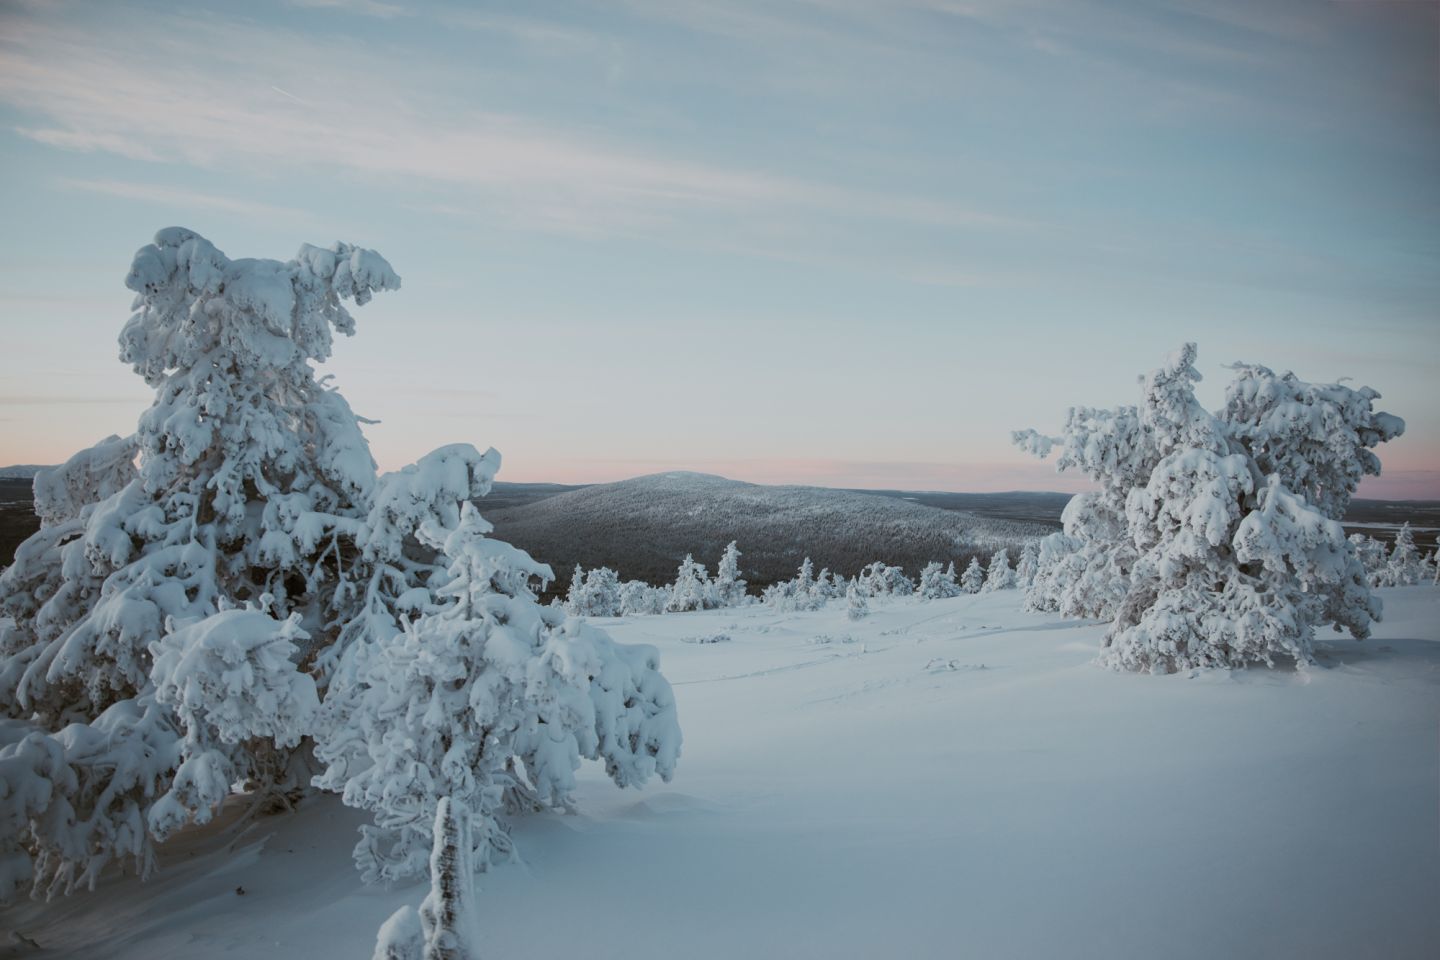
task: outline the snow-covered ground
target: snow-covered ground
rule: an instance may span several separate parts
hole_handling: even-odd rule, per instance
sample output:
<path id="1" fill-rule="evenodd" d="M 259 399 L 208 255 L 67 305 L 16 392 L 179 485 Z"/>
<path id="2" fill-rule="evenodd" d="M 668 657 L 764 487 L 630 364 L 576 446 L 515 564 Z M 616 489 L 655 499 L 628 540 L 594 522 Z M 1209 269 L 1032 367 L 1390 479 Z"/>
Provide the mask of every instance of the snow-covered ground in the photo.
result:
<path id="1" fill-rule="evenodd" d="M 841 601 L 818 613 L 777 613 L 761 608 L 601 622 L 620 640 L 656 643 L 677 695 L 686 744 L 675 782 L 620 792 L 595 768 L 582 777 L 579 814 L 533 816 L 515 829 L 523 861 L 482 876 L 477 901 L 489 960 L 517 958 L 956 957 L 1437 957 L 1440 941 L 1440 589 L 1417 587 L 1381 591 L 1387 616 L 1370 641 L 1321 640 L 1321 667 L 1162 677 L 1117 674 L 1091 666 L 1103 627 L 1019 612 L 1017 591 L 939 601 L 874 603 L 868 620 L 848 623 Z M 161 874 L 144 885 L 113 877 L 96 893 L 9 909 L 0 922 L 60 956 L 145 958 L 368 958 L 378 926 L 398 905 L 419 903 L 425 887 L 364 888 L 348 856 L 362 815 L 326 797 L 308 802 L 298 814 L 183 836 L 165 847 Z M 685 642 L 723 634 L 729 642 Z"/>

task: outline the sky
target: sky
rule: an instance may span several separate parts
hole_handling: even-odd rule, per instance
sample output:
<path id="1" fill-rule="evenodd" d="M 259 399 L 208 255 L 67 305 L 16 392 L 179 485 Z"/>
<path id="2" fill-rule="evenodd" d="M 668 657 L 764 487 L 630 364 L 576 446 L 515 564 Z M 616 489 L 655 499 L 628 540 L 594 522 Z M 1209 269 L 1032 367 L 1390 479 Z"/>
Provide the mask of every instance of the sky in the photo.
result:
<path id="1" fill-rule="evenodd" d="M 1136 403 L 1137 379 L 1184 341 L 1199 342 L 1202 401 L 1218 408 L 1232 361 L 1259 362 L 1316 381 L 1347 377 L 1381 391 L 1380 407 L 1407 419 L 1406 435 L 1380 448 L 1385 474 L 1362 485 L 1362 496 L 1440 498 L 1440 8 L 1430 2 L 1001 0 L 614 0 L 567 3 L 410 3 L 403 0 L 254 0 L 245 4 L 0 1 L 0 463 L 53 463 L 111 433 L 129 433 L 152 395 L 116 354 L 132 296 L 122 286 L 132 253 L 166 225 L 191 227 L 232 257 L 291 258 L 301 244 L 342 240 L 379 250 L 403 278 L 403 288 L 354 311 L 359 329 L 322 367 L 362 416 L 379 466 L 392 470 L 445 443 L 464 441 L 503 452 L 502 481 L 594 482 L 683 468 L 751 481 L 938 490 L 1078 489 L 1084 483 L 1010 447 L 1012 429 L 1058 432 L 1068 406 Z"/>

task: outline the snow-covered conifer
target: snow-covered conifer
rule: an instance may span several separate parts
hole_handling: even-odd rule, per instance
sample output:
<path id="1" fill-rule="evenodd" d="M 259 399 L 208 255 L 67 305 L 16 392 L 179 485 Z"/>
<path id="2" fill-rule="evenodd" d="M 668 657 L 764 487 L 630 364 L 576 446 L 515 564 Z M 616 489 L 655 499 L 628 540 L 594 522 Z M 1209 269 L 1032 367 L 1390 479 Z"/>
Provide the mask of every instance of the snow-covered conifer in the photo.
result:
<path id="1" fill-rule="evenodd" d="M 986 578 L 982 586 L 982 592 L 1014 588 L 1016 575 L 1014 570 L 1010 567 L 1008 551 L 1002 548 L 993 555 L 988 566 Z"/>
<path id="2" fill-rule="evenodd" d="M 1100 492 L 1073 497 L 1063 516 L 1065 531 L 1042 542 L 1039 569 L 1027 600 L 1058 604 L 1062 612 L 1113 618 L 1102 660 L 1117 668 L 1160 671 L 1273 662 L 1277 655 L 1309 663 L 1314 626 L 1329 623 L 1362 639 L 1380 612 L 1355 547 L 1337 522 L 1361 476 L 1379 473 L 1379 462 L 1368 449 L 1401 433 L 1403 421 L 1373 410 L 1374 390 L 1311 384 L 1255 366 L 1237 365 L 1224 410 L 1211 415 L 1194 398 L 1196 347 L 1189 343 L 1142 381 L 1142 405 L 1109 411 L 1071 409 L 1063 438 L 1053 439 L 1028 431 L 1015 434 L 1016 443 L 1042 456 L 1059 444 L 1061 469 L 1076 465 L 1102 484 Z M 1332 433 L 1338 438 L 1333 448 L 1324 439 Z"/>
<path id="3" fill-rule="evenodd" d="M 1366 574 L 1367 580 L 1371 587 L 1380 587 L 1392 585 L 1388 582 L 1389 567 L 1389 556 L 1384 543 L 1372 537 L 1357 533 L 1348 538 Z"/>
<path id="4" fill-rule="evenodd" d="M 921 599 L 940 599 L 957 596 L 961 591 L 956 580 L 953 561 L 947 568 L 937 561 L 927 564 L 921 572 L 915 595 Z"/>
<path id="5" fill-rule="evenodd" d="M 867 596 L 872 597 L 907 596 L 914 593 L 916 588 L 915 583 L 905 576 L 902 567 L 892 566 L 878 560 L 864 567 L 858 577 Z"/>
<path id="6" fill-rule="evenodd" d="M 308 662 L 339 638 L 364 571 L 359 544 L 376 473 L 356 417 L 341 396 L 318 380 L 310 363 L 328 358 L 335 330 L 348 336 L 355 326 L 342 301 L 367 302 L 375 291 L 397 289 L 400 280 L 378 254 L 340 243 L 324 250 L 305 245 L 292 261 L 231 260 L 192 231 L 171 227 L 136 254 L 125 283 L 136 294 L 135 313 L 120 334 L 121 356 L 157 393 L 132 438 L 110 438 L 36 478 L 36 504 L 43 524 L 0 578 L 0 701 L 6 711 L 60 738 L 75 776 L 52 795 L 50 811 L 31 822 L 23 845 L 35 854 L 37 889 L 68 890 L 113 856 L 133 856 L 143 874 L 153 862 L 144 823 L 155 799 L 188 783 L 163 784 L 180 759 L 181 726 L 174 705 L 156 699 L 152 651 L 176 625 L 192 624 L 263 597 L 279 622 L 300 612 L 304 630 L 291 635 L 295 661 Z M 233 758 L 254 747 L 269 755 L 278 742 L 262 736 L 229 747 Z M 273 758 L 252 757 L 238 766 L 251 772 L 286 766 Z"/>
<path id="7" fill-rule="evenodd" d="M 687 612 L 713 608 L 715 604 L 712 587 L 705 567 L 694 560 L 688 553 L 677 571 L 676 581 L 671 587 L 665 607 L 665 612 Z"/>
<path id="8" fill-rule="evenodd" d="M 1035 581 L 1039 565 L 1040 545 L 1038 540 L 1031 539 L 1024 542 L 1016 569 L 1016 586 L 1027 591 Z"/>
<path id="9" fill-rule="evenodd" d="M 565 605 L 566 612 L 575 616 L 610 617 L 620 615 L 621 605 L 621 586 L 618 575 L 615 571 L 605 567 L 592 568 L 588 573 L 581 574 L 578 564 Z"/>
<path id="10" fill-rule="evenodd" d="M 736 541 L 731 541 L 727 546 L 718 565 L 714 588 L 716 602 L 722 607 L 739 606 L 745 602 L 747 582 L 740 576 L 739 561 L 741 553 L 738 549 Z"/>
<path id="11" fill-rule="evenodd" d="M 582 604 L 581 595 L 584 589 L 585 581 L 585 574 L 581 565 L 577 563 L 574 568 L 564 603 L 565 611 L 572 615 L 582 615 Z"/>
<path id="12" fill-rule="evenodd" d="M 857 621 L 869 615 L 869 608 L 867 598 L 863 589 L 857 581 L 852 581 L 848 586 L 846 595 L 847 605 L 847 618 L 852 621 Z"/>
<path id="13" fill-rule="evenodd" d="M 1410 586 L 1421 582 L 1423 577 L 1423 567 L 1419 551 L 1415 545 L 1409 523 L 1405 522 L 1398 530 L 1387 561 L 1384 577 L 1385 586 Z"/>
<path id="14" fill-rule="evenodd" d="M 794 579 L 773 584 L 764 591 L 762 599 L 767 605 L 777 609 L 791 611 L 807 611 L 821 609 L 828 598 L 828 590 L 823 581 L 816 579 L 813 572 L 813 562 L 806 556 Z"/>
<path id="15" fill-rule="evenodd" d="M 512 845 L 500 819 L 502 812 L 542 806 L 569 808 L 580 758 L 603 759 L 610 777 L 620 786 L 642 783 L 656 772 L 668 781 L 678 756 L 680 737 L 671 690 L 658 669 L 658 655 L 652 647 L 617 645 L 603 632 L 535 601 L 531 583 L 550 579 L 550 569 L 509 544 L 488 538 L 491 527 L 468 500 L 453 531 L 432 531 L 449 563 L 447 584 L 438 592 L 448 602 L 428 612 L 353 667 L 355 692 L 342 722 L 329 725 L 316 750 L 329 767 L 316 783 L 342 792 L 346 804 L 374 811 L 376 824 L 364 827 L 354 855 L 366 879 L 396 879 L 422 871 L 430 850 L 436 808 L 443 796 L 463 810 L 470 825 L 475 861 L 481 866 L 509 856 Z"/>
<path id="16" fill-rule="evenodd" d="M 641 580 L 628 581 L 622 586 L 620 594 L 620 616 L 653 615 L 663 613 L 669 595 L 666 589 L 653 587 Z"/>
<path id="17" fill-rule="evenodd" d="M 981 591 L 985 582 L 985 573 L 977 557 L 972 557 L 961 576 L 959 582 L 960 589 L 965 593 L 976 594 Z"/>

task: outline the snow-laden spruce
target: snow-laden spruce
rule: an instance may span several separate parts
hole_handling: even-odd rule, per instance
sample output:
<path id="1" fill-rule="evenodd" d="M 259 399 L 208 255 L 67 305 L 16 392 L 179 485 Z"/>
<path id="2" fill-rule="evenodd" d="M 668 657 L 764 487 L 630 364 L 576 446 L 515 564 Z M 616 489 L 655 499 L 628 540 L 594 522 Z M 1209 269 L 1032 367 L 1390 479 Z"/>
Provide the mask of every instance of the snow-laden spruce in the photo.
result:
<path id="1" fill-rule="evenodd" d="M 988 566 L 986 577 L 981 589 L 984 592 L 1014 588 L 1016 584 L 1016 572 L 1010 565 L 1008 550 L 1002 548 L 993 555 Z"/>
<path id="2" fill-rule="evenodd" d="M 961 592 L 969 594 L 976 594 L 982 591 L 985 580 L 985 572 L 977 557 L 972 557 L 969 563 L 960 576 L 959 585 Z"/>
<path id="3" fill-rule="evenodd" d="M 585 573 L 577 563 L 565 602 L 565 611 L 573 616 L 613 617 L 621 614 L 621 585 L 618 574 L 613 570 L 602 566 Z"/>
<path id="4" fill-rule="evenodd" d="M 869 607 L 867 598 L 863 589 L 857 581 L 851 581 L 848 586 L 846 594 L 847 608 L 847 618 L 852 621 L 858 621 L 869 615 Z"/>
<path id="5" fill-rule="evenodd" d="M 1224 407 L 1212 415 L 1194 397 L 1196 347 L 1188 343 L 1142 381 L 1142 405 L 1108 410 L 1071 408 L 1059 439 L 1024 431 L 1015 434 L 1016 444 L 1041 456 L 1060 446 L 1059 469 L 1078 468 L 1100 483 L 1100 491 L 1073 497 L 1062 517 L 1065 529 L 1042 542 L 1035 578 L 1029 590 L 1030 605 L 1064 614 L 1112 619 L 1101 661 L 1118 668 L 1162 672 L 1199 667 L 1232 667 L 1284 657 L 1302 665 L 1311 661 L 1314 628 L 1325 623 L 1363 639 L 1380 612 L 1362 562 L 1338 522 L 1362 476 L 1378 474 L 1381 464 L 1369 448 L 1402 433 L 1403 420 L 1372 409 L 1378 392 L 1335 384 L 1310 384 L 1261 366 L 1236 364 Z"/>
<path id="6" fill-rule="evenodd" d="M 705 566 L 694 560 L 692 555 L 688 554 L 678 569 L 675 583 L 670 587 L 669 595 L 664 608 L 664 612 L 684 612 L 711 609 L 716 606 L 714 590 Z"/>
<path id="7" fill-rule="evenodd" d="M 437 805 L 445 797 L 466 813 L 476 863 L 482 866 L 509 857 L 511 848 L 502 813 L 549 807 L 571 810 L 576 771 L 582 758 L 600 759 L 618 786 L 638 785 L 654 774 L 670 780 L 681 742 L 672 689 L 659 672 L 655 648 L 614 644 L 604 632 L 536 602 L 530 583 L 552 580 L 550 569 L 509 544 L 489 538 L 491 527 L 467 501 L 457 526 L 437 542 L 448 562 L 448 582 L 437 591 L 442 602 L 375 649 L 358 648 L 343 661 L 335 685 L 356 690 L 321 728 L 315 754 L 329 765 L 316 784 L 342 792 L 345 803 L 375 812 L 375 825 L 364 827 L 354 856 L 367 880 L 404 878 L 424 871 Z"/>
<path id="8" fill-rule="evenodd" d="M 958 596 L 962 591 L 957 581 L 957 577 L 953 560 L 947 567 L 936 561 L 932 561 L 922 569 L 916 591 L 916 596 L 921 600 L 941 599 Z"/>
<path id="9" fill-rule="evenodd" d="M 1398 531 L 1389 556 L 1386 562 L 1380 585 L 1385 586 L 1409 586 L 1424 582 L 1427 578 L 1426 564 L 1415 544 L 1410 525 L 1406 521 Z"/>
<path id="10" fill-rule="evenodd" d="M 793 579 L 772 584 L 763 591 L 762 600 L 766 605 L 776 609 L 792 611 L 807 611 L 821 609 L 835 592 L 827 569 L 816 577 L 812 560 L 806 556 Z"/>
<path id="11" fill-rule="evenodd" d="M 107 863 L 129 860 L 142 876 L 155 867 L 153 841 L 192 821 L 204 821 L 237 783 L 258 803 L 283 805 L 310 783 L 307 741 L 319 733 L 334 764 L 325 776 L 339 785 L 361 771 L 338 728 L 366 707 L 365 667 L 408 638 L 407 625 L 454 602 L 434 592 L 450 580 L 434 549 L 460 523 L 462 504 L 487 493 L 500 457 L 463 443 L 444 447 L 401 471 L 379 478 L 357 419 L 341 395 L 317 378 L 312 364 L 330 356 L 334 334 L 355 331 L 344 301 L 360 304 L 401 282 L 379 254 L 349 245 L 303 246 L 293 260 L 231 260 L 194 232 L 172 227 L 137 253 L 125 282 L 136 294 L 134 314 L 120 335 L 120 354 L 157 392 L 132 437 L 110 437 L 35 479 L 35 504 L 42 524 L 0 579 L 0 730 L 0 899 L 27 882 L 44 895 L 92 883 Z M 628 652 L 582 631 L 594 674 L 623 689 L 616 672 L 648 685 L 638 704 L 668 695 L 648 653 Z M 624 762 L 623 748 L 592 749 L 625 770 L 616 779 L 635 783 L 661 760 Z M 616 718 L 608 689 L 591 691 L 602 725 Z M 678 742 L 663 749 L 667 770 Z"/>
<path id="12" fill-rule="evenodd" d="M 1027 590 L 1034 584 L 1039 568 L 1040 545 L 1039 541 L 1032 539 L 1024 542 L 1015 572 L 1016 587 Z"/>
<path id="13" fill-rule="evenodd" d="M 163 833 L 213 795 L 218 776 L 275 792 L 297 785 L 287 759 L 295 739 L 288 730 L 254 728 L 241 742 L 225 742 L 240 729 L 228 723 L 208 681 L 173 675 L 154 677 L 155 651 L 187 627 L 232 607 L 263 603 L 264 632 L 279 636 L 293 613 L 306 622 L 286 635 L 294 660 L 255 648 L 269 692 L 281 697 L 304 689 L 291 678 L 339 633 L 354 604 L 359 539 L 376 477 L 358 422 L 343 398 L 317 381 L 310 363 L 329 357 L 335 330 L 349 335 L 355 326 L 342 301 L 367 302 L 374 292 L 398 288 L 399 278 L 378 254 L 341 243 L 324 249 L 304 245 L 293 261 L 231 260 L 191 231 L 172 227 L 136 254 L 125 284 L 136 293 L 133 315 L 120 334 L 120 355 L 157 393 L 131 438 L 112 437 L 36 478 L 36 503 L 43 527 L 20 548 L 0 587 L 0 700 L 8 714 L 62 743 L 67 770 L 57 776 L 47 809 L 26 826 L 20 846 L 32 853 L 36 890 L 66 890 L 92 879 L 111 858 L 131 858 L 142 875 L 153 866 L 150 832 Z M 229 652 L 193 658 L 171 646 L 170 652 L 203 673 Z M 303 714 L 307 704 L 284 703 L 285 716 Z M 182 635 L 200 643 L 203 630 Z"/>
<path id="14" fill-rule="evenodd" d="M 903 568 L 876 561 L 864 567 L 857 577 L 863 591 L 867 597 L 909 596 L 915 592 L 916 584 L 904 575 Z"/>
<path id="15" fill-rule="evenodd" d="M 714 583 L 714 594 L 717 603 L 721 608 L 739 606 L 746 602 L 746 591 L 747 583 L 741 575 L 739 563 L 741 555 L 736 542 L 732 540 L 728 544 L 719 562 Z"/>

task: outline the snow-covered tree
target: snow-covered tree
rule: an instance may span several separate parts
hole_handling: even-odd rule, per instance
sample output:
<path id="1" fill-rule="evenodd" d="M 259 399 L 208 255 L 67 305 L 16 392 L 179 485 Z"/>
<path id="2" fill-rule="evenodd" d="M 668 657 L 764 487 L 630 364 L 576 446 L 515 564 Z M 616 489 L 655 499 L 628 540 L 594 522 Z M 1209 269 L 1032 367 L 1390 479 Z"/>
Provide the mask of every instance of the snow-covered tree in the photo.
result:
<path id="1" fill-rule="evenodd" d="M 1016 574 L 1010 566 L 1008 551 L 1002 548 L 993 555 L 988 566 L 986 578 L 982 586 L 982 592 L 989 592 L 997 590 L 1010 589 L 1015 586 Z"/>
<path id="2" fill-rule="evenodd" d="M 847 607 L 847 618 L 852 621 L 857 621 L 869 615 L 868 601 L 864 590 L 857 581 L 852 581 L 848 586 L 846 595 Z"/>
<path id="3" fill-rule="evenodd" d="M 738 549 L 736 541 L 731 541 L 727 546 L 718 565 L 714 587 L 715 599 L 720 607 L 732 607 L 742 605 L 745 601 L 747 583 L 740 575 L 739 562 L 741 553 Z"/>
<path id="4" fill-rule="evenodd" d="M 475 862 L 482 866 L 509 856 L 511 845 L 500 815 L 538 806 L 569 808 L 580 758 L 601 759 L 619 787 L 642 783 L 653 774 L 670 779 L 681 743 L 672 693 L 658 669 L 658 653 L 651 647 L 616 644 L 602 631 L 535 602 L 530 583 L 550 579 L 550 569 L 507 543 L 488 538 L 491 527 L 468 501 L 454 530 L 434 532 L 449 563 L 444 606 L 425 614 L 355 667 L 359 695 L 345 716 L 317 745 L 317 754 L 330 765 L 316 783 L 341 792 L 345 803 L 375 812 L 375 825 L 364 827 L 354 856 L 367 880 L 403 878 L 421 871 L 432 845 L 432 828 L 439 799 L 446 797 L 463 810 L 470 825 Z"/>
<path id="5" fill-rule="evenodd" d="M 888 565 L 879 560 L 864 567 L 858 577 L 862 588 L 868 597 L 908 596 L 916 591 L 915 583 L 905 576 L 902 567 Z"/>
<path id="6" fill-rule="evenodd" d="M 1016 569 L 1016 586 L 1027 591 L 1035 582 L 1039 566 L 1040 548 L 1040 542 L 1034 538 L 1024 542 Z"/>
<path id="7" fill-rule="evenodd" d="M 960 589 L 965 593 L 976 594 L 981 591 L 985 582 L 985 573 L 977 557 L 973 557 L 961 575 L 959 582 Z"/>
<path id="8" fill-rule="evenodd" d="M 137 253 L 125 283 L 136 295 L 134 314 L 120 335 L 120 355 L 155 391 L 155 402 L 140 418 L 133 438 L 110 438 L 36 478 L 36 504 L 43 523 L 0 579 L 0 710 L 60 739 L 75 777 L 58 784 L 45 815 L 30 821 L 22 845 L 35 854 L 36 889 L 67 890 L 117 856 L 133 857 L 142 874 L 152 865 L 146 820 L 157 797 L 200 796 L 180 773 L 183 698 L 157 700 L 153 649 L 162 648 L 172 630 L 262 599 L 277 625 L 298 612 L 304 625 L 286 638 L 294 647 L 290 667 L 261 652 L 277 690 L 289 683 L 284 671 L 317 669 L 321 651 L 339 640 L 367 569 L 360 544 L 376 472 L 356 417 L 339 394 L 317 379 L 311 364 L 330 356 L 334 331 L 349 335 L 355 326 L 342 301 L 367 302 L 375 291 L 397 289 L 400 280 L 377 253 L 339 243 L 327 249 L 303 246 L 293 261 L 232 260 L 188 229 L 171 228 Z M 245 776 L 267 769 L 289 780 L 277 741 L 263 736 L 224 746 L 234 769 Z M 202 726 L 215 720 L 201 709 L 190 717 Z"/>
<path id="9" fill-rule="evenodd" d="M 653 587 L 641 580 L 628 581 L 622 586 L 620 594 L 620 616 L 653 615 L 663 613 L 670 594 L 666 589 Z"/>
<path id="10" fill-rule="evenodd" d="M 1384 543 L 1372 537 L 1357 533 L 1348 538 L 1365 572 L 1370 587 L 1379 587 L 1388 586 L 1389 557 Z"/>
<path id="11" fill-rule="evenodd" d="M 679 747 L 673 701 L 650 648 L 621 647 L 555 609 L 540 613 L 522 579 L 550 572 L 504 544 L 478 548 L 498 579 L 483 602 L 492 619 L 468 634 L 445 618 L 466 601 L 454 564 L 437 561 L 437 549 L 465 524 L 469 501 L 488 493 L 500 456 L 460 443 L 378 479 L 357 419 L 340 395 L 316 378 L 312 364 L 329 356 L 334 331 L 351 334 L 355 325 L 344 305 L 400 285 L 389 265 L 375 253 L 339 243 L 327 249 L 304 246 L 293 261 L 230 260 L 193 232 L 170 228 L 137 253 L 126 283 L 136 292 L 135 314 L 121 335 L 121 355 L 157 392 L 132 438 L 110 438 L 36 478 L 36 505 L 43 524 L 0 577 L 0 823 L 0 899 L 24 881 L 45 895 L 92 883 L 107 863 L 129 860 L 143 876 L 154 867 L 153 839 L 208 815 L 238 782 L 259 802 L 281 801 L 309 780 L 308 750 L 327 767 L 322 781 L 376 811 L 379 825 L 366 835 L 374 870 L 410 863 L 414 815 L 438 783 L 476 790 L 481 782 L 513 804 L 565 803 L 577 757 L 603 758 L 618 784 L 670 773 Z M 503 714 L 515 729 L 485 732 L 486 750 L 456 742 L 435 753 L 435 728 L 446 725 L 456 665 L 467 667 L 467 691 L 514 686 L 503 705 L 477 701 L 475 710 Z M 486 640 L 460 650 L 440 644 L 416 653 L 417 635 Z M 480 819 L 480 842 L 503 847 L 494 819 Z"/>
<path id="12" fill-rule="evenodd" d="M 846 595 L 847 583 L 843 576 L 832 571 L 828 568 L 822 568 L 816 579 L 814 590 L 815 594 L 823 600 L 837 599 L 842 598 Z"/>
<path id="13" fill-rule="evenodd" d="M 695 561 L 688 553 L 678 570 L 675 583 L 671 586 L 665 608 L 665 612 L 684 612 L 711 609 L 715 606 L 714 592 L 705 566 Z"/>
<path id="14" fill-rule="evenodd" d="M 829 589 L 824 582 L 816 579 L 812 561 L 806 556 L 795 578 L 770 585 L 763 593 L 762 600 L 766 605 L 779 610 L 794 611 L 806 611 L 821 609 L 828 598 Z"/>
<path id="15" fill-rule="evenodd" d="M 1074 497 L 1062 517 L 1066 529 L 1042 543 L 1039 570 L 1030 592 L 1077 613 L 1113 618 L 1101 661 L 1119 668 L 1162 672 L 1197 667 L 1272 663 L 1277 655 L 1309 663 L 1314 626 L 1329 623 L 1362 639 L 1380 613 L 1360 560 L 1337 521 L 1361 476 L 1379 472 L 1379 462 L 1367 448 L 1401 433 L 1403 421 L 1373 410 L 1374 390 L 1311 384 L 1252 365 L 1236 365 L 1225 408 L 1211 415 L 1194 398 L 1196 347 L 1189 343 L 1143 380 L 1142 405 L 1109 411 L 1071 409 L 1062 438 L 1047 438 L 1030 431 L 1015 434 L 1016 443 L 1042 456 L 1061 446 L 1060 468 L 1079 467 L 1101 484 L 1100 492 Z"/>
<path id="16" fill-rule="evenodd" d="M 1409 586 L 1422 582 L 1424 571 L 1420 553 L 1415 544 L 1409 523 L 1405 521 L 1397 533 L 1387 561 L 1384 576 L 1384 586 Z"/>
<path id="17" fill-rule="evenodd" d="M 619 615 L 621 608 L 621 586 L 618 574 L 605 566 L 594 568 L 582 575 L 578 565 L 565 605 L 566 613 L 577 616 L 610 617 Z"/>
<path id="18" fill-rule="evenodd" d="M 915 595 L 921 599 L 940 599 L 958 596 L 961 591 L 956 580 L 953 561 L 946 569 L 940 562 L 936 561 L 928 564 L 922 569 Z"/>
<path id="19" fill-rule="evenodd" d="M 574 567 L 563 605 L 567 612 L 573 615 L 581 615 L 582 600 L 581 596 L 584 590 L 585 582 L 585 572 L 578 562 Z"/>

